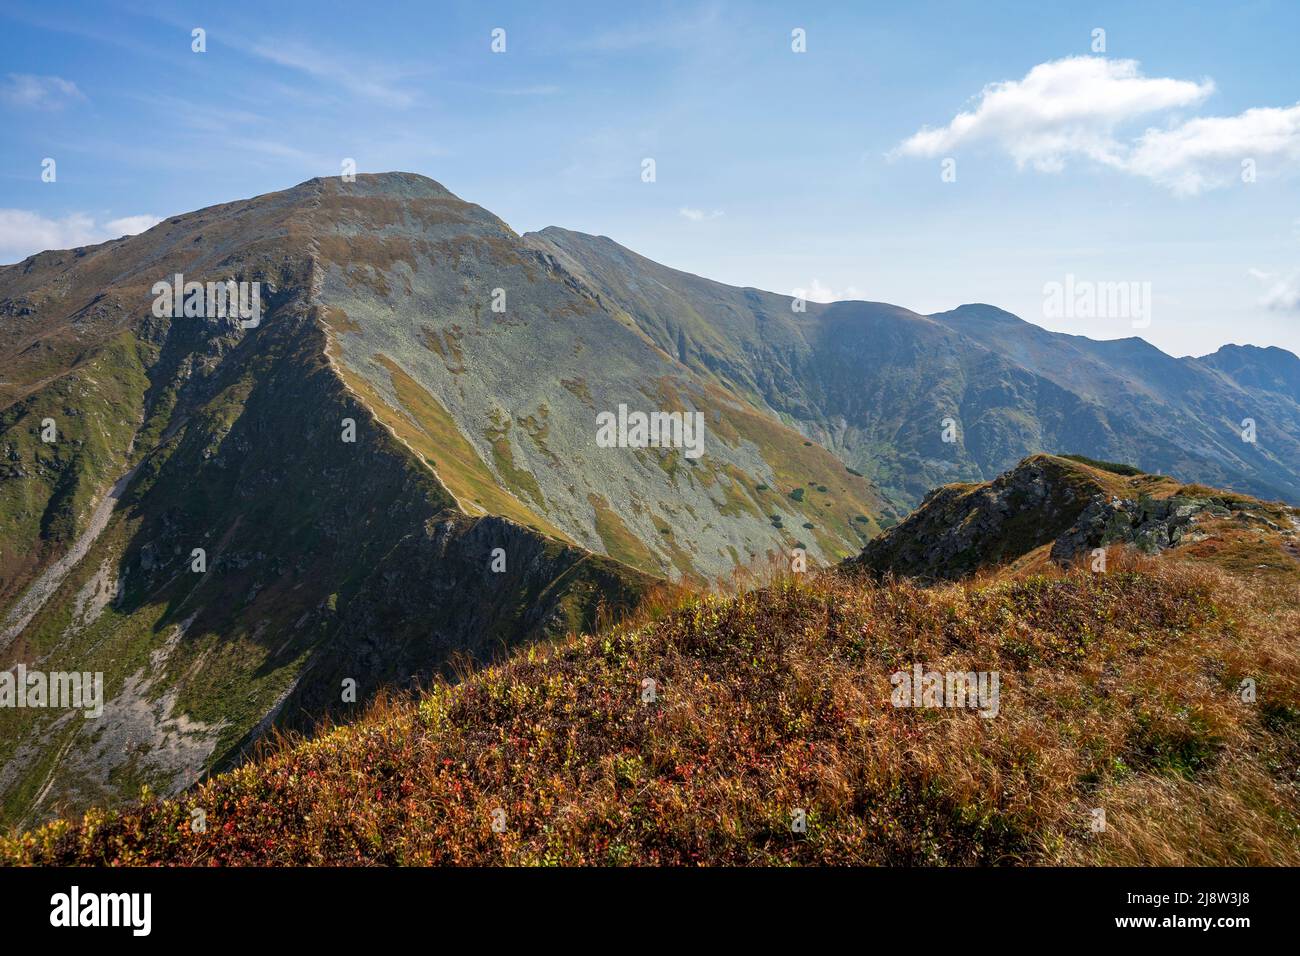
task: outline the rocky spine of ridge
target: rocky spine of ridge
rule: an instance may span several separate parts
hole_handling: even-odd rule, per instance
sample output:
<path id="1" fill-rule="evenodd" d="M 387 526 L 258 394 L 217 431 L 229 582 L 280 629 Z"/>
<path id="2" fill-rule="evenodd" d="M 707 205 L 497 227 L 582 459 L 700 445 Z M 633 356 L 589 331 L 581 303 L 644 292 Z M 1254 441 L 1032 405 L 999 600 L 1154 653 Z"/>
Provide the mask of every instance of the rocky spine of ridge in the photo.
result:
<path id="1" fill-rule="evenodd" d="M 1296 530 L 1284 527 L 1270 518 L 1268 509 L 1260 504 L 1225 495 L 1176 494 L 1164 499 L 1141 498 L 1135 499 L 1097 493 L 1072 525 L 1052 543 L 1050 558 L 1059 564 L 1067 564 L 1086 552 L 1116 544 L 1131 546 L 1147 554 L 1153 554 L 1187 543 L 1204 540 L 1208 535 L 1197 527 L 1207 518 L 1232 518 L 1244 525 L 1262 527 L 1289 537 L 1294 536 Z"/>
<path id="2" fill-rule="evenodd" d="M 1100 549 L 1125 545 L 1148 555 L 1210 538 L 1209 521 L 1281 535 L 1289 553 L 1300 553 L 1295 544 L 1300 518 L 1284 505 L 1264 503 L 1242 496 L 1184 484 L 1163 476 L 1145 474 L 1129 466 L 1047 455 L 1032 456 L 989 483 L 947 485 L 932 491 L 906 520 L 869 542 L 860 556 L 845 564 L 881 575 L 888 574 L 936 580 L 955 580 L 977 571 L 1012 566 L 1034 555 L 1064 567 Z"/>

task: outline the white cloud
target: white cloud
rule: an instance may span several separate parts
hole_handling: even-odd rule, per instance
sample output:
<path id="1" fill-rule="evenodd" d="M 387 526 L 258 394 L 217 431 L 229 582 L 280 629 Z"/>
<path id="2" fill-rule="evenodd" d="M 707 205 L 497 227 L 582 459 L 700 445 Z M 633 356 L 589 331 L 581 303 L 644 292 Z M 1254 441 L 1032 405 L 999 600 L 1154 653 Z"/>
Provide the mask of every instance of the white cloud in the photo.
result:
<path id="1" fill-rule="evenodd" d="M 108 238 L 136 235 L 149 229 L 161 222 L 161 218 L 150 214 L 140 214 L 111 220 L 104 224 L 103 230 Z"/>
<path id="2" fill-rule="evenodd" d="M 822 284 L 819 279 L 814 277 L 809 289 L 797 288 L 791 292 L 794 297 L 817 303 L 828 303 L 836 301 L 853 300 L 861 300 L 865 297 L 862 291 L 853 286 L 847 286 L 843 290 L 837 291 L 830 287 Z"/>
<path id="3" fill-rule="evenodd" d="M 1278 161 L 1294 166 L 1300 162 L 1300 103 L 1288 108 L 1252 108 L 1236 116 L 1195 118 L 1169 129 L 1146 131 L 1134 146 L 1124 165 L 1129 172 L 1144 176 L 1184 195 L 1196 194 L 1204 190 L 1240 181 L 1243 161 L 1251 160 L 1260 174 L 1267 174 L 1266 164 Z"/>
<path id="4" fill-rule="evenodd" d="M 97 226 L 92 216 L 82 213 L 74 213 L 59 219 L 47 218 L 31 211 L 15 209 L 0 209 L 0 259 L 11 262 L 44 250 L 73 248 L 102 242 L 125 235 L 134 235 L 151 227 L 161 221 L 158 217 L 147 214 L 118 218 Z"/>
<path id="5" fill-rule="evenodd" d="M 924 128 L 897 147 L 902 155 L 940 157 L 969 142 L 992 140 L 1004 147 L 1020 166 L 1030 164 L 1042 170 L 1058 171 L 1071 154 L 1084 155 L 1103 162 L 1113 162 L 1123 151 L 1113 134 L 1120 125 L 1151 113 L 1198 104 L 1215 90 L 1212 80 L 1201 83 L 1143 76 L 1136 61 L 1086 57 L 1073 57 L 1035 65 L 1023 79 L 986 85 L 972 111 L 959 113 L 948 125 L 937 129 Z"/>
<path id="6" fill-rule="evenodd" d="M 1284 275 L 1252 268 L 1247 271 L 1254 278 L 1266 284 L 1267 288 L 1259 302 L 1262 307 L 1270 311 L 1289 313 L 1300 313 L 1300 271 Z"/>
<path id="7" fill-rule="evenodd" d="M 0 99 L 11 105 L 24 108 L 46 110 L 60 109 L 72 102 L 84 100 L 84 96 L 74 82 L 55 76 L 44 76 L 10 73 L 0 85 Z"/>
<path id="8" fill-rule="evenodd" d="M 94 225 L 92 218 L 84 214 L 74 214 L 58 220 L 48 219 L 29 211 L 13 209 L 0 209 L 0 252 L 19 258 L 44 249 L 69 248 L 95 242 Z"/>
<path id="9" fill-rule="evenodd" d="M 723 211 L 717 210 L 708 213 L 703 210 L 687 207 L 682 207 L 679 211 L 679 215 L 688 220 L 694 222 L 699 222 L 720 217 L 724 215 Z"/>
<path id="10" fill-rule="evenodd" d="M 982 91 L 975 106 L 939 129 L 923 128 L 898 146 L 894 155 L 930 157 L 946 156 L 962 146 L 984 141 L 1004 150 L 1022 168 L 1027 165 L 1044 172 L 1060 172 L 1070 159 L 1081 158 L 1151 180 L 1183 196 L 1239 181 L 1244 160 L 1253 160 L 1260 176 L 1300 161 L 1300 104 L 1290 108 L 1256 107 L 1235 116 L 1182 119 L 1173 112 L 1199 105 L 1216 90 L 1212 80 L 1193 81 L 1143 76 L 1137 61 L 1086 57 L 1073 57 L 1039 64 L 1022 79 L 991 84 Z M 1160 114 L 1169 117 L 1164 128 L 1150 127 L 1138 135 L 1131 127 Z"/>

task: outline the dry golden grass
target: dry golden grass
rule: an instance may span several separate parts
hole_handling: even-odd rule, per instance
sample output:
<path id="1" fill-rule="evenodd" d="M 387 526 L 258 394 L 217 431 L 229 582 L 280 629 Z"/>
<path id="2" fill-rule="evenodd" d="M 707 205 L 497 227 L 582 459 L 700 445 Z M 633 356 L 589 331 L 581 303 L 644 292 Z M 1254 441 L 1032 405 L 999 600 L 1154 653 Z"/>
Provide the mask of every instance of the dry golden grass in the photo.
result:
<path id="1" fill-rule="evenodd" d="M 249 864 L 1300 864 L 1300 651 L 1296 594 L 1194 560 L 1130 558 L 1115 552 L 1104 576 L 1076 568 L 1015 579 L 988 577 L 926 589 L 906 582 L 871 583 L 834 572 L 780 579 L 723 597 L 665 588 L 627 621 L 603 624 L 598 634 L 520 653 L 505 663 L 432 688 L 417 701 L 383 700 L 364 720 L 308 741 L 284 741 L 257 761 L 174 800 L 148 800 L 120 812 L 98 811 L 0 842 L 0 858 L 9 863 Z M 986 720 L 974 710 L 894 708 L 889 676 L 917 662 L 933 670 L 999 671 L 1000 713 Z M 1248 676 L 1256 681 L 1258 701 L 1244 704 L 1238 686 Z M 1106 832 L 1088 829 L 1094 807 L 1106 810 Z M 656 680 L 657 702 L 642 702 L 643 679 Z M 791 813 L 805 811 L 807 833 L 791 832 Z M 206 813 L 206 833 L 189 829 L 194 809 Z"/>

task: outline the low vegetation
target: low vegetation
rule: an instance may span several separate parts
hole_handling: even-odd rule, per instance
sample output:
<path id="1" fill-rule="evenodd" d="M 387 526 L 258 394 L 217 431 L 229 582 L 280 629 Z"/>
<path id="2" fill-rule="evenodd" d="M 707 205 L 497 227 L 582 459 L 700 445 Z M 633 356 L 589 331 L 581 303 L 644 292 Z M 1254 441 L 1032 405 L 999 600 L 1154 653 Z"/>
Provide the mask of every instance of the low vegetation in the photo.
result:
<path id="1" fill-rule="evenodd" d="M 1088 465 L 1097 469 L 1128 477 L 1144 474 L 1140 469 L 1132 465 L 1100 460 L 1077 454 L 1066 454 L 1059 457 Z"/>
<path id="2" fill-rule="evenodd" d="M 926 587 L 892 579 L 877 583 L 842 571 L 784 578 L 728 597 L 664 592 L 623 623 L 554 645 L 535 645 L 499 666 L 434 686 L 415 701 L 384 700 L 363 720 L 308 741 L 283 739 L 258 760 L 169 801 L 149 797 L 123 811 L 96 811 L 0 841 L 0 862 L 31 864 L 1300 864 L 1300 602 L 1296 587 L 1266 586 L 1201 560 L 1140 557 L 1116 550 L 1104 575 L 1079 568 Z M 891 707 L 891 674 L 920 662 L 929 670 L 999 671 L 1002 701 L 993 720 L 969 710 Z M 1096 809 L 1105 811 L 1106 831 L 1091 832 Z M 792 814 L 802 810 L 807 832 L 792 830 Z M 1255 701 L 1241 699 L 1245 680 L 1254 681 Z"/>

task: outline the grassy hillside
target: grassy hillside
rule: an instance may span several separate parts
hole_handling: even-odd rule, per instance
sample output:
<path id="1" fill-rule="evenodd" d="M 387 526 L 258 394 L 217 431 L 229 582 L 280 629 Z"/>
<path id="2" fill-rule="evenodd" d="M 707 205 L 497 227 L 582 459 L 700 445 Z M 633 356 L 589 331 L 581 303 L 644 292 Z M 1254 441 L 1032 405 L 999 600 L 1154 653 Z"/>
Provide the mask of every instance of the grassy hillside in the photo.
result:
<path id="1" fill-rule="evenodd" d="M 1289 562 L 1288 587 L 1223 570 L 1207 557 L 1114 555 L 1105 575 L 1077 569 L 925 588 L 905 581 L 878 583 L 842 571 L 785 580 L 733 597 L 678 595 L 651 601 L 633 621 L 558 645 L 533 647 L 454 686 L 440 682 L 415 702 L 383 702 L 366 719 L 308 742 L 283 741 L 279 750 L 174 800 L 148 799 L 125 812 L 95 812 L 0 841 L 0 861 L 45 864 L 1300 864 L 1300 648 L 1300 565 L 1274 539 L 1274 559 Z M 972 710 L 894 708 L 889 676 L 917 662 L 938 670 L 999 671 L 1000 714 L 987 720 Z M 1238 688 L 1246 677 L 1256 681 L 1257 701 L 1244 704 Z M 806 834 L 791 832 L 791 813 L 806 813 Z M 1089 831 L 1096 808 L 1105 810 L 1106 832 Z M 645 678 L 656 680 L 656 703 L 642 702 Z M 207 814 L 204 833 L 190 827 L 195 809 Z"/>

